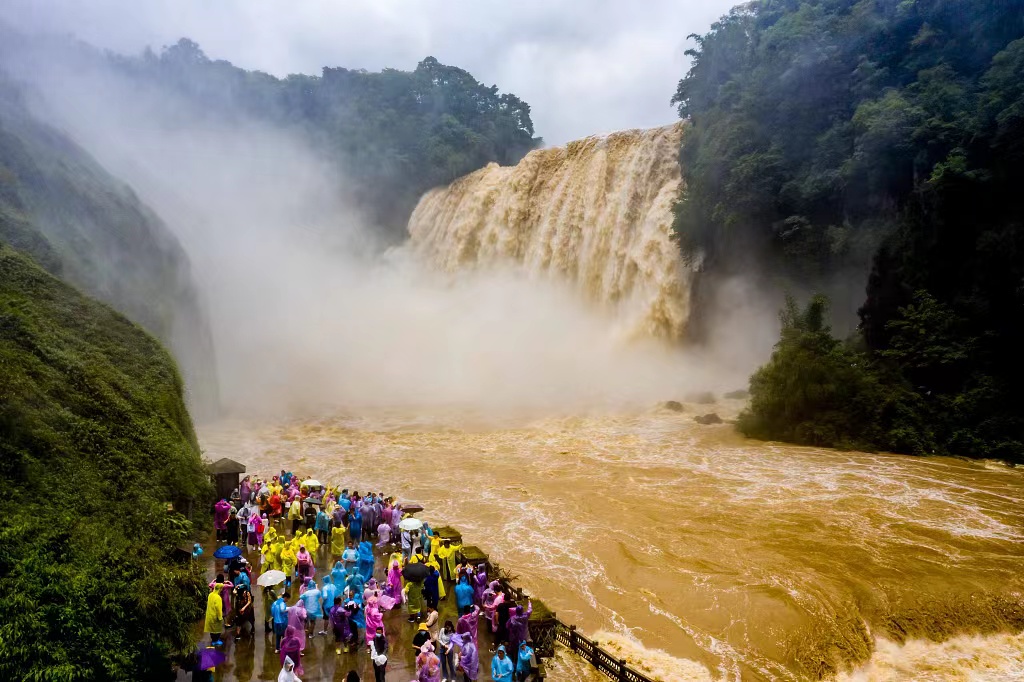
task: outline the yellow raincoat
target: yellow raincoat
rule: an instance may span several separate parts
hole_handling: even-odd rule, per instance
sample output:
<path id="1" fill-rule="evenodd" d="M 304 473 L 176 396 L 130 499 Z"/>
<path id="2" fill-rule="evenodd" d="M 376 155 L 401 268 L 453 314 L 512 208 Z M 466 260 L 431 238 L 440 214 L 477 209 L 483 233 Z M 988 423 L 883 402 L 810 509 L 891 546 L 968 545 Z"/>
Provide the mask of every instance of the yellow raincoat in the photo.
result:
<path id="1" fill-rule="evenodd" d="M 297 557 L 295 552 L 290 545 L 284 547 L 281 553 L 281 563 L 283 572 L 290 577 L 295 574 L 297 563 Z"/>
<path id="2" fill-rule="evenodd" d="M 264 534 L 264 543 L 265 545 L 273 542 L 278 536 L 278 532 L 273 526 L 268 524 Z"/>
<path id="3" fill-rule="evenodd" d="M 442 576 L 447 575 L 453 578 L 456 574 L 456 566 L 455 555 L 462 547 L 462 545 L 451 545 L 445 549 L 439 539 L 434 541 L 439 545 L 436 552 L 436 556 L 439 562 L 446 565 L 448 572 L 441 570 Z"/>
<path id="4" fill-rule="evenodd" d="M 221 595 L 221 591 L 224 586 L 222 583 L 215 584 L 208 597 L 207 602 L 204 631 L 207 633 L 219 634 L 223 632 L 224 628 L 223 599 Z"/>
<path id="5" fill-rule="evenodd" d="M 288 510 L 288 520 L 302 520 L 303 517 L 302 512 L 302 505 L 298 497 L 292 503 Z"/>
<path id="6" fill-rule="evenodd" d="M 330 543 L 330 551 L 333 556 L 339 557 L 344 552 L 346 543 L 346 529 L 342 526 L 336 526 L 331 530 Z"/>
<path id="7" fill-rule="evenodd" d="M 313 529 L 307 529 L 304 539 L 307 549 L 312 555 L 315 555 L 318 549 L 320 544 L 315 532 Z"/>
<path id="8" fill-rule="evenodd" d="M 443 599 L 447 596 L 443 579 L 439 578 L 437 582 L 438 584 L 438 593 L 439 599 Z M 436 570 L 440 573 L 441 571 L 440 567 L 436 559 L 431 558 L 426 563 L 426 565 Z"/>
<path id="9" fill-rule="evenodd" d="M 281 537 L 276 537 L 272 543 L 265 543 L 262 551 L 266 558 L 265 570 L 282 570 L 282 559 L 281 554 L 285 544 Z"/>

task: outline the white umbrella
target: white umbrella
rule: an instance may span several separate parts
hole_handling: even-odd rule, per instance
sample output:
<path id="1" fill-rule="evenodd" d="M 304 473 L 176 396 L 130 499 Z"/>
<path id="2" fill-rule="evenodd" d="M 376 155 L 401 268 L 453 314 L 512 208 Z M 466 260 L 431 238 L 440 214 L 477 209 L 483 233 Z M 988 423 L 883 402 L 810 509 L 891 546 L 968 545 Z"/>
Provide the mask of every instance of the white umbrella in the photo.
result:
<path id="1" fill-rule="evenodd" d="M 302 482 L 302 486 L 313 488 L 311 487 L 322 487 L 322 484 L 317 480 L 313 479 L 309 479 Z"/>
<path id="2" fill-rule="evenodd" d="M 283 572 L 278 570 L 270 570 L 265 572 L 258 578 L 257 583 L 260 586 L 273 586 L 285 581 L 287 575 Z"/>
<path id="3" fill-rule="evenodd" d="M 401 519 L 399 526 L 402 530 L 413 531 L 421 529 L 423 526 L 423 522 L 415 518 L 407 518 L 402 520 Z"/>

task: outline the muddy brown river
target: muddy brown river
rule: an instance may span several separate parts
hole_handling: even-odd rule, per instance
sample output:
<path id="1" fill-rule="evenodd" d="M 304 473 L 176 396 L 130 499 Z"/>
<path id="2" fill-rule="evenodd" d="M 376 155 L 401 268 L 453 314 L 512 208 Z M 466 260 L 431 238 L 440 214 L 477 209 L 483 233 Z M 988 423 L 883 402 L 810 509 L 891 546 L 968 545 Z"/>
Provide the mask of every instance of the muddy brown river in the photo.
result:
<path id="1" fill-rule="evenodd" d="M 559 615 L 663 680 L 1024 680 L 1024 471 L 992 462 L 831 451 L 750 441 L 738 436 L 730 425 L 698 426 L 692 418 L 700 406 L 681 414 L 658 409 L 632 414 L 496 420 L 467 415 L 405 411 L 359 411 L 319 420 L 272 423 L 222 422 L 199 430 L 207 458 L 237 458 L 252 471 L 270 475 L 283 467 L 362 490 L 372 486 L 424 504 L 426 520 L 452 524 L 516 575 L 527 591 L 545 600 Z M 601 679 L 564 656 L 552 664 L 552 679 Z M 724 417 L 735 413 L 739 405 L 717 405 Z"/>

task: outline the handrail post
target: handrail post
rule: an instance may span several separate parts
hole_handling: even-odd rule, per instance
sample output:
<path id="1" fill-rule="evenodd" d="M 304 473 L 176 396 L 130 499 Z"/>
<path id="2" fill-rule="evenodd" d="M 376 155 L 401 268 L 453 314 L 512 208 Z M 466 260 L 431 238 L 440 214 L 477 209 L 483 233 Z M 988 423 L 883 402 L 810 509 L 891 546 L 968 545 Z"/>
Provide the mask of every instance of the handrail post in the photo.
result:
<path id="1" fill-rule="evenodd" d="M 619 659 L 619 682 L 627 682 L 627 664 L 625 659 Z"/>
<path id="2" fill-rule="evenodd" d="M 592 665 L 600 671 L 600 656 L 599 654 L 600 648 L 596 640 L 592 640 L 592 649 L 591 653 Z"/>
<path id="3" fill-rule="evenodd" d="M 576 627 L 575 625 L 569 625 L 570 637 L 570 647 L 573 652 L 578 652 L 578 645 Z"/>

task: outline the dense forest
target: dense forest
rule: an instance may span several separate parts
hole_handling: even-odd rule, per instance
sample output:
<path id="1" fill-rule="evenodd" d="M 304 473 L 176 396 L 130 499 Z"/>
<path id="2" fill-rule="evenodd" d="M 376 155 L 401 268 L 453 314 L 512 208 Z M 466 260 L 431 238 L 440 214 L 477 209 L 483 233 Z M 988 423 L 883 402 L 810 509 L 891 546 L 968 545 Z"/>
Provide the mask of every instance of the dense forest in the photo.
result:
<path id="1" fill-rule="evenodd" d="M 1024 5 L 994 0 L 761 0 L 736 8 L 695 41 L 692 66 L 672 99 L 691 124 L 680 153 L 689 184 L 677 209 L 677 229 L 684 244 L 705 253 L 705 282 L 751 267 L 790 285 L 824 287 L 830 278 L 862 263 L 871 269 L 856 334 L 840 341 L 829 331 L 828 301 L 816 296 L 802 310 L 792 300 L 783 314 L 783 334 L 772 358 L 751 380 L 752 402 L 740 425 L 750 435 L 808 444 L 874 448 L 916 453 L 946 453 L 1024 461 L 1024 366 L 1019 351 L 1024 341 L 1024 202 L 1020 192 L 1024 171 Z"/>
<path id="2" fill-rule="evenodd" d="M 423 59 L 412 72 L 390 69 L 377 72 L 326 67 L 320 76 L 294 74 L 282 79 L 257 71 L 246 71 L 226 61 L 209 59 L 195 42 L 183 39 L 158 54 L 148 50 L 138 57 L 104 56 L 115 68 L 145 87 L 159 86 L 202 106 L 202 111 L 221 120 L 254 119 L 303 134 L 327 159 L 336 162 L 352 186 L 345 187 L 374 222 L 395 239 L 404 238 L 408 218 L 420 196 L 430 188 L 447 183 L 490 162 L 513 165 L 542 141 L 535 137 L 529 105 L 511 93 L 499 93 L 497 86 L 484 86 L 463 69 L 442 64 L 432 57 Z"/>

